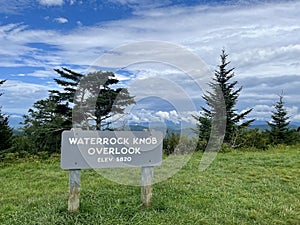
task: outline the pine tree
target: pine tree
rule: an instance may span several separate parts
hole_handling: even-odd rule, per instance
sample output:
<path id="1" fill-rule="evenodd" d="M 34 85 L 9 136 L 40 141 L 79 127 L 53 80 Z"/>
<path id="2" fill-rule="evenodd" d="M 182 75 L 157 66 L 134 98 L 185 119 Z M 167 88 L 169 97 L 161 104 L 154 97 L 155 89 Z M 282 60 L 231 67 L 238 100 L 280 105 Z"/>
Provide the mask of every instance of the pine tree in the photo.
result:
<path id="1" fill-rule="evenodd" d="M 286 110 L 284 106 L 283 96 L 279 94 L 279 99 L 276 103 L 274 107 L 275 107 L 275 111 L 272 111 L 271 122 L 268 122 L 268 125 L 271 129 L 266 132 L 269 134 L 270 142 L 274 144 L 288 144 L 290 140 L 289 135 L 290 135 L 289 124 L 290 124 L 289 117 Z"/>
<path id="2" fill-rule="evenodd" d="M 200 140 L 206 139 L 204 140 L 208 141 L 211 133 L 216 133 L 215 130 L 221 134 L 222 129 L 225 129 L 225 133 L 224 142 L 228 144 L 233 147 L 235 147 L 235 140 L 240 130 L 249 126 L 254 120 L 245 120 L 245 117 L 253 110 L 251 109 L 247 110 L 241 113 L 238 113 L 235 107 L 240 93 L 243 87 L 236 88 L 238 81 L 230 81 L 234 76 L 234 68 L 227 69 L 227 67 L 230 63 L 227 59 L 228 56 L 223 48 L 221 55 L 221 63 L 216 71 L 212 82 L 208 83 L 212 90 L 204 94 L 203 98 L 208 106 L 208 108 L 204 107 L 201 107 L 202 111 L 200 116 L 195 116 L 198 122 L 197 126 L 197 130 Z M 224 120 L 221 115 L 226 116 L 226 128 L 222 124 L 222 120 Z M 222 102 L 224 102 L 224 106 L 222 108 Z M 214 128 L 213 132 L 210 131 Z"/>
<path id="3" fill-rule="evenodd" d="M 54 69 L 54 71 L 60 75 L 60 78 L 55 78 L 54 80 L 57 84 L 59 86 L 63 89 L 63 91 L 55 90 L 50 90 L 49 93 L 49 100 L 56 102 L 56 108 L 55 112 L 65 119 L 65 128 L 70 129 L 72 128 L 72 110 L 74 101 L 74 97 L 76 92 L 78 88 L 78 85 L 80 81 L 84 76 L 84 75 L 63 67 L 62 69 Z"/>
<path id="4" fill-rule="evenodd" d="M 32 143 L 35 143 L 35 151 L 60 152 L 61 133 L 65 130 L 68 130 L 72 128 L 72 105 L 77 86 L 83 76 L 80 74 L 66 68 L 54 69 L 54 71 L 60 75 L 60 78 L 55 78 L 54 80 L 63 90 L 50 90 L 48 98 L 35 102 L 32 108 L 28 110 L 28 115 L 24 115 L 24 125 L 23 130 Z"/>
<path id="5" fill-rule="evenodd" d="M 73 123 L 79 124 L 81 128 L 96 129 L 100 130 L 105 125 L 107 128 L 113 121 L 105 121 L 118 113 L 122 114 L 126 106 L 133 103 L 133 97 L 130 96 L 127 89 L 119 88 L 114 89 L 109 86 L 120 82 L 114 78 L 114 73 L 98 71 L 91 74 L 84 75 L 65 68 L 55 70 L 61 77 L 53 80 L 61 87 L 61 90 L 50 90 L 48 98 L 37 101 L 24 117 L 24 132 L 36 146 L 36 151 L 59 152 L 60 148 L 61 133 L 65 130 L 69 130 L 73 127 Z M 96 125 L 89 123 L 84 123 L 89 120 L 93 120 Z M 89 127 L 82 127 L 83 124 Z"/>
<path id="6" fill-rule="evenodd" d="M 10 128 L 9 123 L 8 116 L 2 114 L 1 109 L 1 105 L 0 108 L 0 151 L 9 149 L 11 147 L 13 135 L 13 130 L 14 129 Z M 7 81 L 5 80 L 0 80 L 0 86 Z M 0 93 L 0 97 L 2 94 L 4 93 Z"/>
<path id="7" fill-rule="evenodd" d="M 127 106 L 134 103 L 134 98 L 131 96 L 126 88 L 112 88 L 112 86 L 117 84 L 119 81 L 112 72 L 96 71 L 88 74 L 83 78 L 77 91 L 75 98 L 73 114 L 73 118 L 80 126 L 84 125 L 89 127 L 89 129 L 93 129 L 100 130 L 109 129 L 111 124 L 114 122 L 113 117 L 117 114 L 123 114 L 126 107 Z"/>
<path id="8" fill-rule="evenodd" d="M 24 128 L 23 126 L 24 133 L 29 139 L 34 144 L 35 148 L 30 150 L 32 152 L 45 151 L 51 153 L 60 151 L 61 134 L 63 130 L 71 129 L 68 121 L 69 119 L 66 120 L 64 116 L 57 112 L 58 102 L 48 98 L 46 99 L 35 102 L 32 108 L 28 110 L 28 115 L 23 115 L 24 121 Z"/>

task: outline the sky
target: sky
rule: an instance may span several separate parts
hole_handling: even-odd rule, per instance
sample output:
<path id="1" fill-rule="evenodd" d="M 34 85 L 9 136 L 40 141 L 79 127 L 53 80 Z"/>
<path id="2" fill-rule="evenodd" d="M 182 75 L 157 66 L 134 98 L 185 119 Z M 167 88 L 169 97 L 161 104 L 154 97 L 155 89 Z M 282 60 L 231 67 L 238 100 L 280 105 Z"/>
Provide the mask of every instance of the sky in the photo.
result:
<path id="1" fill-rule="evenodd" d="M 101 1 L 91 0 L 84 1 L 74 0 L 1 0 L 0 6 L 0 79 L 8 80 L 0 88 L 4 93 L 0 98 L 3 113 L 9 115 L 11 123 L 14 127 L 35 101 L 48 97 L 48 90 L 58 88 L 53 79 L 59 77 L 52 69 L 65 67 L 84 74 L 104 55 L 123 46 L 135 47 L 134 43 L 142 43 L 151 53 L 151 43 L 158 43 L 190 52 L 199 58 L 210 70 L 212 74 L 220 63 L 221 50 L 225 49 L 230 62 L 229 67 L 234 67 L 235 75 L 233 79 L 238 81 L 237 87 L 243 86 L 236 108 L 238 112 L 252 108 L 252 112 L 248 115 L 248 119 L 254 118 L 260 121 L 269 121 L 274 103 L 279 100 L 279 95 L 283 94 L 286 108 L 292 122 L 300 122 L 300 16 L 299 11 L 300 1 L 275 0 L 271 1 L 245 0 L 222 0 L 218 1 L 198 0 L 159 0 L 105 0 Z M 128 120 L 143 122 L 168 120 L 177 123 L 181 121 L 192 122 L 191 114 L 197 114 L 203 104 L 201 97 L 205 91 L 201 90 L 187 72 L 178 67 L 157 61 L 132 63 L 124 68 L 98 65 L 103 69 L 114 71 L 121 85 L 130 87 L 135 96 L 140 96 L 137 104 L 131 107 L 128 116 Z M 185 107 L 187 100 L 193 101 L 194 107 Z M 161 51 L 154 56 L 160 59 L 165 51 Z M 190 60 L 181 58 L 179 61 L 187 64 Z"/>

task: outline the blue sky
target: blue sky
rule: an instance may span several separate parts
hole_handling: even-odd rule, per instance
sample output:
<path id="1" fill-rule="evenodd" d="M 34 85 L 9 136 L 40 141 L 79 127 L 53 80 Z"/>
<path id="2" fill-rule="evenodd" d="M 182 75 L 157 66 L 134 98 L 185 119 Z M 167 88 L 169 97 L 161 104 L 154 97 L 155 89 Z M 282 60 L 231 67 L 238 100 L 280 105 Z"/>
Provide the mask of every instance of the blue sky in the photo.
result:
<path id="1" fill-rule="evenodd" d="M 1 110 L 10 116 L 11 120 L 20 119 L 35 102 L 48 96 L 47 90 L 57 88 L 53 80 L 58 75 L 52 70 L 63 66 L 84 73 L 102 55 L 114 48 L 136 42 L 152 40 L 172 43 L 188 50 L 203 60 L 213 72 L 219 62 L 219 56 L 222 48 L 226 48 L 232 67 L 235 67 L 235 77 L 243 87 L 237 107 L 240 111 L 249 108 L 254 108 L 249 117 L 264 121 L 269 120 L 273 105 L 283 91 L 287 108 L 293 122 L 300 122 L 300 94 L 299 90 L 300 80 L 300 16 L 298 12 L 300 5 L 300 1 L 279 1 L 236 0 L 210 1 L 164 0 L 160 1 L 140 0 L 109 0 L 103 1 L 89 0 L 85 1 L 73 0 L 6 0 L 0 2 L 0 79 L 8 80 L 1 88 L 5 93 L 0 99 Z M 196 103 L 199 110 L 201 95 L 182 72 L 170 66 L 146 63 L 142 65 L 134 65 L 122 70 L 117 70 L 117 74 L 122 84 L 127 84 L 136 79 L 141 80 L 157 76 L 172 80 L 181 86 Z M 190 115 L 198 110 L 188 110 L 180 115 L 169 104 L 162 104 L 158 107 L 146 98 L 135 107 L 135 112 L 130 119 L 142 121 L 153 120 L 162 121 L 166 119 L 176 122 L 181 119 L 190 121 Z M 162 86 L 165 95 L 180 99 L 170 88 Z"/>

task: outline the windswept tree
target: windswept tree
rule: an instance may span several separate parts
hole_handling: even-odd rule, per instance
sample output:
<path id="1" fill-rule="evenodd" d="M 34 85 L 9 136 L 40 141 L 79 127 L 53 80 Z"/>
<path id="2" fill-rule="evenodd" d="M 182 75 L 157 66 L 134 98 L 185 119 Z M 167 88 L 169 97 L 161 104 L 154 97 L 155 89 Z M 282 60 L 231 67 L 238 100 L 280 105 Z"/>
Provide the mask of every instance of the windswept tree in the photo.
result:
<path id="1" fill-rule="evenodd" d="M 119 82 L 112 73 L 99 71 L 91 74 L 84 75 L 65 68 L 55 70 L 61 77 L 53 80 L 59 85 L 60 89 L 56 90 L 50 90 L 48 98 L 37 101 L 24 117 L 24 133 L 35 143 L 37 151 L 58 152 L 60 147 L 61 134 L 63 130 L 67 130 L 72 128 L 74 123 L 79 124 L 81 128 L 94 129 L 103 129 L 104 125 L 109 126 L 111 122 L 104 123 L 107 119 L 114 115 L 112 112 L 123 113 L 124 107 L 134 102 L 132 97 L 128 93 L 127 89 L 119 88 L 113 89 L 110 86 Z M 89 120 L 94 120 L 94 123 L 84 123 Z M 124 96 L 119 100 L 120 96 Z"/>
<path id="2" fill-rule="evenodd" d="M 226 120 L 226 122 L 224 142 L 228 144 L 233 147 L 235 147 L 235 141 L 241 129 L 248 127 L 253 120 L 245 120 L 246 116 L 253 110 L 251 109 L 247 110 L 241 113 L 238 113 L 236 107 L 239 95 L 243 87 L 236 87 L 238 81 L 230 81 L 234 76 L 234 68 L 227 68 L 230 63 L 227 59 L 228 55 L 223 48 L 221 55 L 221 63 L 215 71 L 213 81 L 209 83 L 211 90 L 204 94 L 203 97 L 208 107 L 201 107 L 202 109 L 200 116 L 194 116 L 198 122 L 196 131 L 199 136 L 199 141 L 204 140 L 208 141 L 210 137 L 211 130 L 214 129 L 213 132 L 214 134 L 216 129 L 214 126 L 221 126 L 222 120 Z M 219 115 L 223 115 L 227 118 L 218 118 L 218 111 Z M 222 110 L 222 102 L 224 106 Z M 219 128 L 216 130 L 220 130 Z M 221 112 L 226 111 L 223 113 Z"/>
<path id="3" fill-rule="evenodd" d="M 11 127 L 10 129 L 9 123 L 8 116 L 2 114 L 1 109 L 2 106 L 0 106 L 0 151 L 5 150 L 10 148 L 12 143 L 13 131 Z M 0 86 L 7 81 L 5 80 L 0 80 Z M 3 93 L 0 93 L 0 95 L 1 97 Z"/>
<path id="4" fill-rule="evenodd" d="M 116 120 L 115 116 L 123 114 L 126 107 L 129 105 L 134 103 L 134 97 L 130 95 L 126 88 L 122 88 L 112 87 L 117 84 L 118 84 L 119 80 L 115 78 L 115 74 L 111 72 L 98 71 L 87 74 L 82 80 L 78 88 L 75 98 L 73 114 L 73 118 L 80 127 L 85 126 L 90 129 L 94 129 L 99 130 L 109 129 L 111 124 Z"/>
<path id="5" fill-rule="evenodd" d="M 279 95 L 279 99 L 276 103 L 274 107 L 275 107 L 275 111 L 272 111 L 272 117 L 271 115 L 272 120 L 267 123 L 270 129 L 266 131 L 269 135 L 270 142 L 274 144 L 289 144 L 291 136 L 290 134 L 291 134 L 289 127 L 290 122 L 289 120 L 290 116 L 289 118 L 287 111 L 284 106 L 283 95 Z"/>

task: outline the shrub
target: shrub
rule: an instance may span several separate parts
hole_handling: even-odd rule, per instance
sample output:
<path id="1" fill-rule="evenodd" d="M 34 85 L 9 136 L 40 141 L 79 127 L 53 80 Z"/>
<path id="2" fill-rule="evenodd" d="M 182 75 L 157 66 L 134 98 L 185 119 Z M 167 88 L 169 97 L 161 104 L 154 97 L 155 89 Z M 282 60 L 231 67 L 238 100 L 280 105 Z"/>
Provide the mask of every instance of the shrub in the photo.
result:
<path id="1" fill-rule="evenodd" d="M 245 129 L 240 132 L 236 139 L 234 148 L 241 149 L 249 148 L 253 149 L 266 150 L 268 147 L 268 139 L 265 133 L 261 132 L 257 129 Z"/>
<path id="2" fill-rule="evenodd" d="M 30 154 L 35 154 L 37 152 L 34 145 L 30 139 L 26 136 L 23 134 L 19 134 L 14 137 L 12 145 L 12 152 L 26 152 Z"/>
<path id="3" fill-rule="evenodd" d="M 233 149 L 235 148 L 233 148 L 227 144 L 225 143 L 224 142 L 221 146 L 221 149 L 220 147 L 219 152 L 224 153 L 229 153 L 235 150 Z"/>
<path id="4" fill-rule="evenodd" d="M 170 155 L 170 154 L 174 153 L 175 149 L 179 142 L 180 138 L 181 137 L 177 134 L 175 134 L 173 133 L 169 135 L 167 132 L 167 134 L 163 141 L 163 148 L 164 152 L 166 155 Z"/>
<path id="5" fill-rule="evenodd" d="M 192 153 L 196 150 L 197 144 L 197 140 L 192 138 L 190 138 L 187 136 L 182 136 L 179 141 L 178 145 L 176 147 L 175 145 L 174 154 L 187 154 Z"/>

